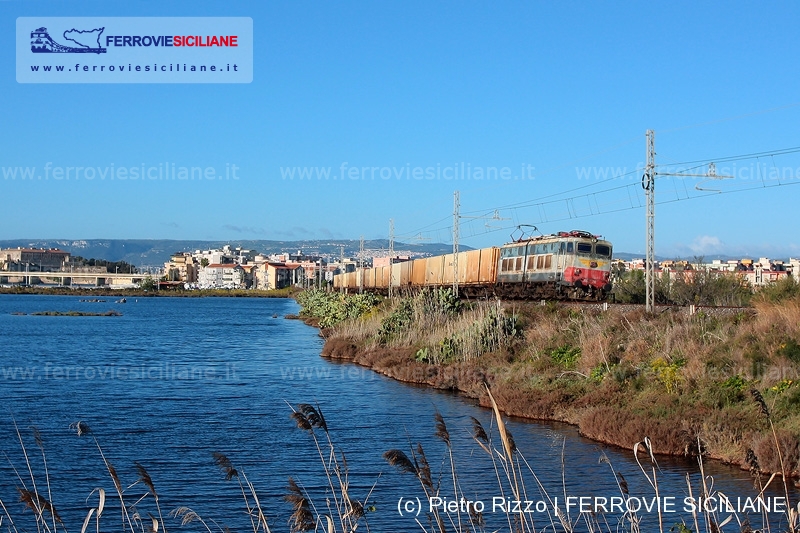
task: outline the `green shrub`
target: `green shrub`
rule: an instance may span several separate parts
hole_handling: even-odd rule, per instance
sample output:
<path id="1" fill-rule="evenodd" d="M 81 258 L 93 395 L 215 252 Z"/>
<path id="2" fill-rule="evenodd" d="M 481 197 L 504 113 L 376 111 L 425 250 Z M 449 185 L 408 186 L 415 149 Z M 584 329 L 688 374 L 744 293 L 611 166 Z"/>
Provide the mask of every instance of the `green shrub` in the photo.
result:
<path id="1" fill-rule="evenodd" d="M 581 354 L 581 350 L 580 347 L 573 347 L 566 344 L 551 351 L 550 354 L 551 359 L 560 366 L 567 368 L 574 368 L 575 365 Z"/>
<path id="2" fill-rule="evenodd" d="M 768 284 L 757 292 L 755 299 L 759 301 L 771 302 L 775 303 L 800 296 L 800 286 L 793 276 L 786 276 L 782 280 Z"/>
<path id="3" fill-rule="evenodd" d="M 794 388 L 786 397 L 784 401 L 787 408 L 791 411 L 797 411 L 800 407 L 800 388 Z"/>
<path id="4" fill-rule="evenodd" d="M 415 359 L 417 362 L 426 363 L 430 362 L 430 357 L 429 350 L 426 346 L 425 348 L 418 349 L 415 355 Z"/>
<path id="5" fill-rule="evenodd" d="M 716 408 L 720 409 L 747 400 L 747 391 L 751 388 L 751 383 L 738 374 L 730 377 L 717 385 L 713 385 L 707 388 L 706 394 L 709 404 Z"/>
<path id="6" fill-rule="evenodd" d="M 297 295 L 297 301 L 302 307 L 301 316 L 318 318 L 320 327 L 325 328 L 331 327 L 345 320 L 359 317 L 373 309 L 379 303 L 380 298 L 372 293 L 354 294 L 350 295 L 339 293 L 331 293 L 317 289 L 311 289 Z"/>
<path id="7" fill-rule="evenodd" d="M 782 343 L 781 343 L 777 351 L 777 355 L 785 357 L 791 361 L 796 363 L 800 363 L 800 345 L 793 338 L 789 338 Z"/>
<path id="8" fill-rule="evenodd" d="M 463 304 L 460 299 L 456 297 L 451 288 L 437 288 L 435 289 L 424 289 L 418 293 L 416 297 L 422 304 L 425 313 L 429 315 L 442 315 L 449 316 L 458 314 L 463 309 Z"/>
<path id="9" fill-rule="evenodd" d="M 409 299 L 404 297 L 392 312 L 381 321 L 381 325 L 378 331 L 378 337 L 381 343 L 385 343 L 393 336 L 407 328 L 412 322 L 414 315 L 413 302 Z"/>
<path id="10" fill-rule="evenodd" d="M 481 322 L 474 323 L 482 350 L 485 353 L 494 351 L 506 344 L 520 333 L 517 327 L 518 318 L 516 314 L 506 315 L 501 311 L 493 307 Z"/>
<path id="11" fill-rule="evenodd" d="M 606 364 L 600 364 L 593 368 L 590 373 L 590 379 L 597 383 L 601 383 L 607 373 L 608 374 L 609 369 Z"/>
<path id="12" fill-rule="evenodd" d="M 677 392 L 679 386 L 683 381 L 683 377 L 680 370 L 685 364 L 685 359 L 677 359 L 672 362 L 668 362 L 663 358 L 659 357 L 650 364 L 650 368 L 654 373 L 657 380 L 664 386 L 667 393 Z"/>

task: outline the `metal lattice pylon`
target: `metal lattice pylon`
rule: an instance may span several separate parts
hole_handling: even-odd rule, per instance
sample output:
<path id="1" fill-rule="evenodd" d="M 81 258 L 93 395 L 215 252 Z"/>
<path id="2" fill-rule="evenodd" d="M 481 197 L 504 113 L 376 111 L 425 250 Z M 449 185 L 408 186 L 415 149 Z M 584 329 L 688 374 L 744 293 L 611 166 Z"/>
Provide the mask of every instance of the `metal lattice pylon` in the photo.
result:
<path id="1" fill-rule="evenodd" d="M 647 142 L 647 160 L 645 173 L 643 177 L 642 185 L 646 192 L 647 202 L 646 225 L 646 253 L 645 274 L 646 296 L 646 312 L 654 312 L 655 294 L 655 246 L 654 241 L 655 235 L 655 202 L 654 197 L 655 167 L 655 155 L 654 130 L 647 130 L 646 134 Z"/>

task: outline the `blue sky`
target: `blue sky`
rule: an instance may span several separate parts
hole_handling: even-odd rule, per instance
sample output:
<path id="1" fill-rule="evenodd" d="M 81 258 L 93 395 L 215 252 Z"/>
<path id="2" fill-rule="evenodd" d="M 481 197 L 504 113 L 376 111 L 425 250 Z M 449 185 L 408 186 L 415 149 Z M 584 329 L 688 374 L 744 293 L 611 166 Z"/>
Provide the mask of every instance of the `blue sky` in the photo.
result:
<path id="1" fill-rule="evenodd" d="M 720 158 L 800 146 L 799 51 L 796 28 L 800 6 L 791 2 L 707 4 L 583 3 L 384 2 L 338 3 L 288 2 L 8 2 L 0 3 L 6 31 L 1 33 L 2 134 L 0 193 L 4 203 L 0 238 L 109 238 L 226 239 L 387 238 L 391 217 L 399 239 L 413 236 L 450 243 L 454 190 L 460 190 L 462 243 L 475 247 L 505 243 L 516 224 L 534 224 L 544 233 L 580 228 L 604 235 L 621 251 L 643 253 L 645 228 L 640 166 L 645 161 L 645 130 L 655 129 L 657 160 L 662 172 L 675 172 Z M 254 19 L 254 72 L 251 84 L 17 84 L 15 77 L 14 23 L 19 16 L 245 16 Z M 800 152 L 718 163 L 716 172 L 733 174 L 735 178 L 701 185 L 727 194 L 695 191 L 696 178 L 659 177 L 656 186 L 657 254 L 687 257 L 720 253 L 781 256 L 800 255 L 795 217 L 800 178 Z M 179 181 L 21 180 L 8 177 L 9 168 L 36 167 L 39 174 L 48 162 L 53 166 L 135 166 L 238 167 L 239 180 Z M 452 179 L 453 168 L 465 168 L 497 171 L 497 179 Z M 313 179 L 299 179 L 300 169 L 312 173 Z M 407 175 L 419 166 L 423 179 Z"/>

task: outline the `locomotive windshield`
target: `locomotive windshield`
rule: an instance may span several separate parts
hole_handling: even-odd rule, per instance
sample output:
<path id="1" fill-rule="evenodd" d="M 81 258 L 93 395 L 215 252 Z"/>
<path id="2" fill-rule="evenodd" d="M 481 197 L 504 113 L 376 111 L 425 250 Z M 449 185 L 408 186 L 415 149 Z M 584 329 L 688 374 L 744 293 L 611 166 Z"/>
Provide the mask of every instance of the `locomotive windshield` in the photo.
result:
<path id="1" fill-rule="evenodd" d="M 591 254 L 592 252 L 592 245 L 589 243 L 579 243 L 581 242 L 577 243 L 577 253 L 582 254 Z"/>
<path id="2" fill-rule="evenodd" d="M 600 256 L 607 257 L 611 257 L 611 247 L 606 245 L 598 244 L 597 244 L 595 250 L 596 248 L 596 254 Z"/>

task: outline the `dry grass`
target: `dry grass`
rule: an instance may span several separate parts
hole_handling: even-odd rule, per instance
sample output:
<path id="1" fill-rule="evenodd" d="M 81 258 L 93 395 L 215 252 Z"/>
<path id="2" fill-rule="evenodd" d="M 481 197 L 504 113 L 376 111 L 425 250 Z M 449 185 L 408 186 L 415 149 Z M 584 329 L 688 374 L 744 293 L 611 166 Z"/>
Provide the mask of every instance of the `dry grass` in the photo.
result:
<path id="1" fill-rule="evenodd" d="M 362 319 L 343 324 L 333 332 L 329 342 L 332 352 L 398 379 L 458 390 L 479 398 L 484 405 L 490 404 L 479 388 L 484 381 L 491 383 L 499 406 L 505 413 L 532 418 L 559 420 L 577 424 L 582 433 L 598 440 L 627 447 L 649 434 L 657 452 L 672 454 L 696 453 L 699 445 L 708 456 L 741 465 L 754 441 L 770 434 L 749 394 L 751 388 L 759 389 L 772 412 L 771 422 L 786 435 L 782 438 L 800 440 L 800 298 L 777 302 L 757 302 L 753 310 L 727 314 L 702 311 L 692 316 L 684 309 L 672 309 L 650 316 L 641 309 L 612 308 L 608 311 L 557 305 L 517 304 L 502 311 L 505 316 L 516 314 L 519 334 L 505 339 L 490 350 L 480 341 L 475 324 L 485 323 L 498 302 L 473 302 L 456 314 L 424 313 L 425 304 L 417 300 L 411 308 L 414 319 L 385 339 L 376 334 L 398 308 L 389 302 Z M 447 356 L 454 338 L 459 341 L 459 357 Z M 796 464 L 788 472 L 798 475 Z"/>
<path id="2" fill-rule="evenodd" d="M 376 308 L 374 311 L 358 319 L 345 322 L 330 331 L 328 339 L 347 339 L 357 343 L 374 344 L 374 333 L 379 329 L 382 319 L 387 315 L 387 311 Z"/>

